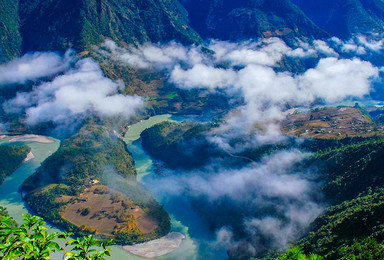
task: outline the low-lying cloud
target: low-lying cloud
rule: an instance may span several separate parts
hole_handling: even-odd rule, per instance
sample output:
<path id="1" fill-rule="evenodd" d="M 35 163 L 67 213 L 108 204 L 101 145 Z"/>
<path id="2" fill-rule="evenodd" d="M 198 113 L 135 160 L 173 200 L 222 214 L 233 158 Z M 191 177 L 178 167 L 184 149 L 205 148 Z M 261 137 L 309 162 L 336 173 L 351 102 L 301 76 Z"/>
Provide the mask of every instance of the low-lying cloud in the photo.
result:
<path id="1" fill-rule="evenodd" d="M 235 43 L 212 41 L 205 49 L 198 46 L 191 46 L 187 47 L 174 43 L 159 46 L 155 45 L 145 45 L 138 48 L 120 48 L 110 41 L 106 41 L 102 48 L 98 50 L 101 54 L 112 58 L 126 65 L 144 69 L 151 69 L 166 70 L 169 82 L 182 89 L 199 89 L 213 91 L 220 89 L 226 91 L 229 97 L 241 93 L 246 104 L 230 116 L 238 116 L 236 120 L 228 118 L 228 121 L 247 122 L 246 129 L 254 129 L 255 124 L 265 123 L 270 124 L 284 118 L 287 107 L 298 106 L 308 106 L 319 100 L 328 103 L 338 102 L 350 98 L 362 98 L 368 96 L 371 91 L 371 82 L 379 76 L 379 70 L 369 62 L 355 57 L 350 59 L 340 58 L 338 51 L 325 41 L 317 40 L 312 44 L 302 43 L 295 48 L 288 47 L 282 40 L 274 38 L 264 40 Z M 318 58 L 318 64 L 302 73 L 292 73 L 284 67 L 282 61 L 286 57 L 301 59 L 310 58 Z M 364 48 L 370 47 L 375 48 L 365 43 Z"/>
<path id="2" fill-rule="evenodd" d="M 143 105 L 143 99 L 138 96 L 127 96 L 119 94 L 119 90 L 124 87 L 123 82 L 115 82 L 105 77 L 98 64 L 93 60 L 89 58 L 76 60 L 78 59 L 74 57 L 70 59 L 66 57 L 62 58 L 48 54 L 39 53 L 37 56 L 41 68 L 50 68 L 48 67 L 55 64 L 56 60 L 66 61 L 52 70 L 43 71 L 37 76 L 41 77 L 48 76 L 59 70 L 65 70 L 59 75 L 55 77 L 50 81 L 43 82 L 35 85 L 31 91 L 17 93 L 16 97 L 7 101 L 2 105 L 6 113 L 25 113 L 27 117 L 27 123 L 32 125 L 44 122 L 52 122 L 59 124 L 92 115 L 96 115 L 100 117 L 109 117 L 118 116 L 127 118 L 135 114 Z M 4 71 L 10 71 L 14 68 L 15 64 L 22 64 L 26 67 L 34 66 L 36 62 L 34 59 L 29 62 L 31 56 L 27 54 L 27 57 L 23 57 L 4 66 Z M 20 80 L 22 77 L 22 70 L 14 71 L 8 82 Z M 67 69 L 68 63 L 73 63 L 73 66 Z M 30 73 L 30 79 L 38 75 Z M 47 55 L 53 59 L 46 59 Z M 23 79 L 28 78 L 25 74 Z"/>
<path id="3" fill-rule="evenodd" d="M 208 168 L 203 171 L 179 172 L 166 172 L 165 176 L 147 180 L 149 187 L 156 193 L 166 195 L 167 198 L 174 196 L 186 196 L 198 201 L 200 205 L 206 203 L 215 203 L 224 200 L 233 207 L 232 213 L 243 208 L 243 212 L 246 216 L 242 219 L 236 219 L 237 224 L 242 222 L 244 231 L 248 236 L 248 240 L 235 238 L 238 231 L 233 230 L 230 223 L 218 230 L 218 242 L 232 248 L 246 245 L 251 255 L 263 254 L 268 250 L 285 248 L 302 234 L 307 226 L 321 213 L 324 207 L 318 200 L 318 187 L 312 180 L 316 173 L 309 170 L 302 172 L 295 171 L 294 166 L 309 156 L 297 150 L 287 150 L 278 152 L 265 156 L 260 162 L 251 164 L 241 169 L 223 169 L 216 165 Z M 214 214 L 215 209 L 207 214 Z"/>
<path id="4" fill-rule="evenodd" d="M 47 77 L 55 75 L 59 73 L 63 72 L 68 69 L 75 60 L 74 52 L 70 50 L 65 53 L 64 57 L 59 55 L 59 54 L 51 52 L 38 52 L 27 54 L 4 65 L 0 65 L 0 85 L 17 84 L 22 84 L 30 80 L 35 80 L 43 77 Z"/>
<path id="5" fill-rule="evenodd" d="M 287 46 L 282 40 L 275 38 L 237 43 L 212 41 L 204 49 L 199 46 L 184 46 L 174 43 L 163 45 L 146 45 L 138 47 L 121 48 L 109 40 L 97 50 L 101 55 L 113 59 L 117 62 L 139 69 L 163 71 L 167 76 L 168 82 L 183 90 L 198 89 L 209 92 L 225 92 L 229 98 L 237 98 L 240 93 L 244 102 L 227 114 L 222 124 L 207 134 L 210 141 L 230 154 L 270 143 L 283 142 L 287 139 L 280 133 L 279 122 L 285 119 L 290 107 L 310 107 L 314 104 L 339 102 L 347 99 L 368 97 L 372 91 L 372 82 L 379 77 L 380 69 L 364 59 L 364 54 L 381 51 L 381 43 L 362 36 L 356 36 L 353 40 L 344 42 L 336 38 L 328 40 L 316 40 L 311 43 L 300 43 L 294 48 Z M 272 249 L 282 249 L 299 237 L 305 229 L 322 211 L 324 207 L 320 202 L 318 184 L 312 181 L 313 173 L 309 170 L 302 172 L 295 171 L 293 166 L 305 159 L 307 155 L 297 150 L 285 150 L 266 156 L 259 162 L 250 164 L 239 169 L 224 169 L 217 165 L 213 165 L 203 170 L 179 173 L 165 171 L 164 175 L 149 181 L 150 188 L 168 197 L 187 196 L 198 202 L 212 203 L 211 211 L 215 212 L 216 202 L 223 200 L 234 208 L 227 214 L 234 214 L 237 206 L 242 205 L 254 213 L 236 220 L 242 224 L 246 239 L 237 238 L 236 232 L 230 224 L 217 230 L 217 241 L 231 249 L 241 248 L 251 255 L 257 255 Z M 299 72 L 291 68 L 307 61 L 309 65 Z"/>

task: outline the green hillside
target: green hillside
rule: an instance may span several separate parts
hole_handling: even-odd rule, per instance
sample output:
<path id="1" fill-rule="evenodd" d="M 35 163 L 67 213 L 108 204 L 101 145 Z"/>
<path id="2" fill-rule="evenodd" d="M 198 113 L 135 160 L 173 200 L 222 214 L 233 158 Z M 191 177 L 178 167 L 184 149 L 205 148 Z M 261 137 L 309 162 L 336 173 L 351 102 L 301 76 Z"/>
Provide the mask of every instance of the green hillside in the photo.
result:
<path id="1" fill-rule="evenodd" d="M 0 63 L 5 62 L 20 55 L 21 49 L 21 36 L 19 30 L 18 2 L 18 0 L 0 0 L 0 53 Z"/>
<path id="2" fill-rule="evenodd" d="M 73 136 L 63 141 L 58 151 L 48 158 L 37 171 L 24 182 L 22 189 L 28 192 L 25 198 L 26 202 L 37 214 L 67 230 L 74 232 L 78 235 L 94 233 L 104 238 L 114 238 L 117 243 L 126 244 L 145 241 L 161 237 L 170 232 L 170 220 L 167 213 L 144 187 L 136 181 L 136 171 L 134 167 L 134 161 L 123 141 L 114 136 L 106 127 L 92 121 L 85 125 Z"/>
<path id="3" fill-rule="evenodd" d="M 384 32 L 383 25 L 384 27 L 384 2 L 380 0 L 341 0 L 337 1 L 329 0 L 320 1 L 314 0 L 292 0 L 292 2 L 298 5 L 306 14 L 312 20 L 321 28 L 333 35 L 343 38 L 347 38 L 354 34 L 358 33 L 367 34 Z"/>
<path id="4" fill-rule="evenodd" d="M 187 13 L 177 0 L 158 1 L 150 0 L 141 0 L 137 1 L 129 0 L 120 1 L 116 0 L 61 0 L 57 1 L 43 0 L 21 0 L 20 5 L 21 26 L 20 31 L 23 38 L 23 51 L 36 50 L 63 50 L 69 48 L 74 48 L 79 51 L 89 49 L 92 45 L 102 42 L 104 38 L 109 38 L 121 44 L 137 44 L 145 42 L 162 42 L 176 39 L 186 43 L 200 42 L 200 37 L 187 25 Z"/>
<path id="5" fill-rule="evenodd" d="M 0 145 L 0 185 L 2 184 L 5 178 L 13 173 L 21 164 L 31 150 L 28 146 L 18 146 Z"/>
<path id="6" fill-rule="evenodd" d="M 318 38 L 327 37 L 327 34 L 319 28 L 296 6 L 288 0 L 253 1 L 247 0 L 234 1 L 228 0 L 198 0 L 196 1 L 188 0 L 183 2 L 190 15 L 191 24 L 196 31 L 206 38 L 216 38 L 224 40 L 232 40 L 237 41 L 243 39 L 256 38 L 261 37 L 265 38 L 274 37 L 280 37 L 290 42 L 297 37 L 303 40 Z"/>

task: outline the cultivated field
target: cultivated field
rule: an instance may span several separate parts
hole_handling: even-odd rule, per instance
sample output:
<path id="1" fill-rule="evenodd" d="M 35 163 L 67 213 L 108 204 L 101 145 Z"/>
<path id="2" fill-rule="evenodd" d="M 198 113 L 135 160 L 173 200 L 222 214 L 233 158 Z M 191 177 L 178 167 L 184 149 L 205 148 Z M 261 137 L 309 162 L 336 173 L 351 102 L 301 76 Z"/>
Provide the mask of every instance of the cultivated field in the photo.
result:
<path id="1" fill-rule="evenodd" d="M 124 230 L 127 234 L 145 234 L 154 231 L 159 225 L 154 219 L 141 208 L 128 199 L 121 193 L 113 191 L 102 185 L 96 185 L 84 190 L 84 192 L 77 197 L 63 196 L 57 199 L 69 203 L 63 212 L 62 217 L 73 224 L 85 230 L 107 236 L 111 236 L 118 231 Z"/>
<path id="2" fill-rule="evenodd" d="M 285 134 L 297 137 L 326 139 L 352 137 L 368 137 L 376 135 L 383 135 L 384 127 L 373 122 L 369 116 L 362 112 L 362 110 L 357 107 L 327 107 L 325 108 L 319 108 L 306 112 L 295 112 L 288 115 L 286 119 L 282 124 L 282 130 Z"/>

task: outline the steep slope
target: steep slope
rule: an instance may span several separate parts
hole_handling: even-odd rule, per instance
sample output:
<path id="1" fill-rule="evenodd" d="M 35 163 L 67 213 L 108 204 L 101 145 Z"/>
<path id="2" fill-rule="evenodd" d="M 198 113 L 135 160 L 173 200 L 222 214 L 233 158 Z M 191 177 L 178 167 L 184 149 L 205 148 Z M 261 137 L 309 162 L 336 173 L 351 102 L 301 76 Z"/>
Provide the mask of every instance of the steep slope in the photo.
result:
<path id="1" fill-rule="evenodd" d="M 292 0 L 292 2 L 296 4 L 305 12 L 308 17 L 314 21 L 317 25 L 331 34 L 342 38 L 346 38 L 356 33 L 369 34 L 373 32 L 381 33 L 384 32 L 384 2 L 380 0 L 326 0 L 322 1 L 310 0 Z"/>
<path id="2" fill-rule="evenodd" d="M 0 167 L 0 185 L 4 182 L 5 178 L 10 175 L 21 165 L 23 161 L 27 156 L 27 154 L 32 150 L 27 146 L 16 146 L 4 145 L 0 145 L 0 158 L 1 162 Z"/>
<path id="3" fill-rule="evenodd" d="M 18 1 L 14 0 L 13 1 L 5 0 L 0 0 L 0 53 L 0 63 L 8 61 L 13 58 L 19 56 L 21 49 L 21 37 L 19 31 Z"/>
<path id="4" fill-rule="evenodd" d="M 286 39 L 291 39 L 298 37 L 303 39 L 308 38 L 320 38 L 328 35 L 320 29 L 310 20 L 306 16 L 298 7 L 294 5 L 288 0 L 260 0 L 256 1 L 248 0 L 235 1 L 227 0 L 199 0 L 195 1 L 189 0 L 184 0 L 182 2 L 190 14 L 191 26 L 205 38 L 216 38 L 224 40 L 239 40 L 248 38 L 277 36 Z"/>
<path id="5" fill-rule="evenodd" d="M 21 33 L 23 40 L 23 51 L 36 50 L 61 50 L 71 47 L 79 51 L 85 50 L 94 44 L 99 43 L 105 38 L 110 38 L 122 44 L 136 44 L 148 41 L 159 42 L 175 39 L 185 43 L 191 43 L 200 41 L 200 36 L 187 25 L 187 13 L 177 0 L 156 1 L 152 0 L 125 0 L 121 1 L 115 0 L 61 0 L 57 1 L 47 0 L 20 0 Z"/>

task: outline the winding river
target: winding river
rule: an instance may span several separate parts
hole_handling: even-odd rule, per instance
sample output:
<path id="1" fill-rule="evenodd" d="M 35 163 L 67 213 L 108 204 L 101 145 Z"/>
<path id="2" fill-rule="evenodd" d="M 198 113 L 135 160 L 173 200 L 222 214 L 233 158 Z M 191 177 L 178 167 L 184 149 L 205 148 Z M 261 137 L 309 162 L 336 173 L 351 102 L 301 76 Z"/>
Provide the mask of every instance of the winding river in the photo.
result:
<path id="1" fill-rule="evenodd" d="M 153 194 L 158 201 L 162 204 L 171 217 L 172 227 L 172 231 L 179 232 L 185 235 L 185 238 L 178 249 L 167 255 L 156 259 L 178 260 L 209 259 L 225 259 L 227 255 L 224 248 L 215 243 L 215 235 L 209 230 L 207 225 L 199 216 L 185 198 L 173 199 L 168 199 L 164 194 Z M 35 171 L 45 159 L 58 149 L 60 143 L 57 139 L 54 143 L 23 142 L 27 145 L 30 146 L 35 157 L 34 159 L 25 163 L 14 172 L 14 174 L 8 177 L 0 188 L 0 204 L 8 209 L 9 214 L 16 219 L 16 221 L 21 222 L 23 214 L 28 212 L 19 192 L 19 188 L 25 179 Z M 142 149 L 140 136 L 141 132 L 150 127 L 158 123 L 168 120 L 175 120 L 169 115 L 159 115 L 140 122 L 131 126 L 130 127 L 124 139 L 135 160 L 138 176 L 138 180 L 144 184 L 151 192 L 151 187 L 146 183 L 146 179 L 151 177 L 154 172 L 154 166 L 153 161 L 147 153 Z M 121 246 L 113 246 L 110 260 L 121 260 L 125 259 L 129 260 L 144 259 L 132 255 L 123 250 Z M 58 231 L 53 227 L 48 225 L 49 229 L 53 231 Z M 174 119 L 178 121 L 183 118 L 178 117 Z M 8 142 L 5 140 L 1 140 L 0 143 Z M 59 255 L 58 259 L 62 259 Z"/>

